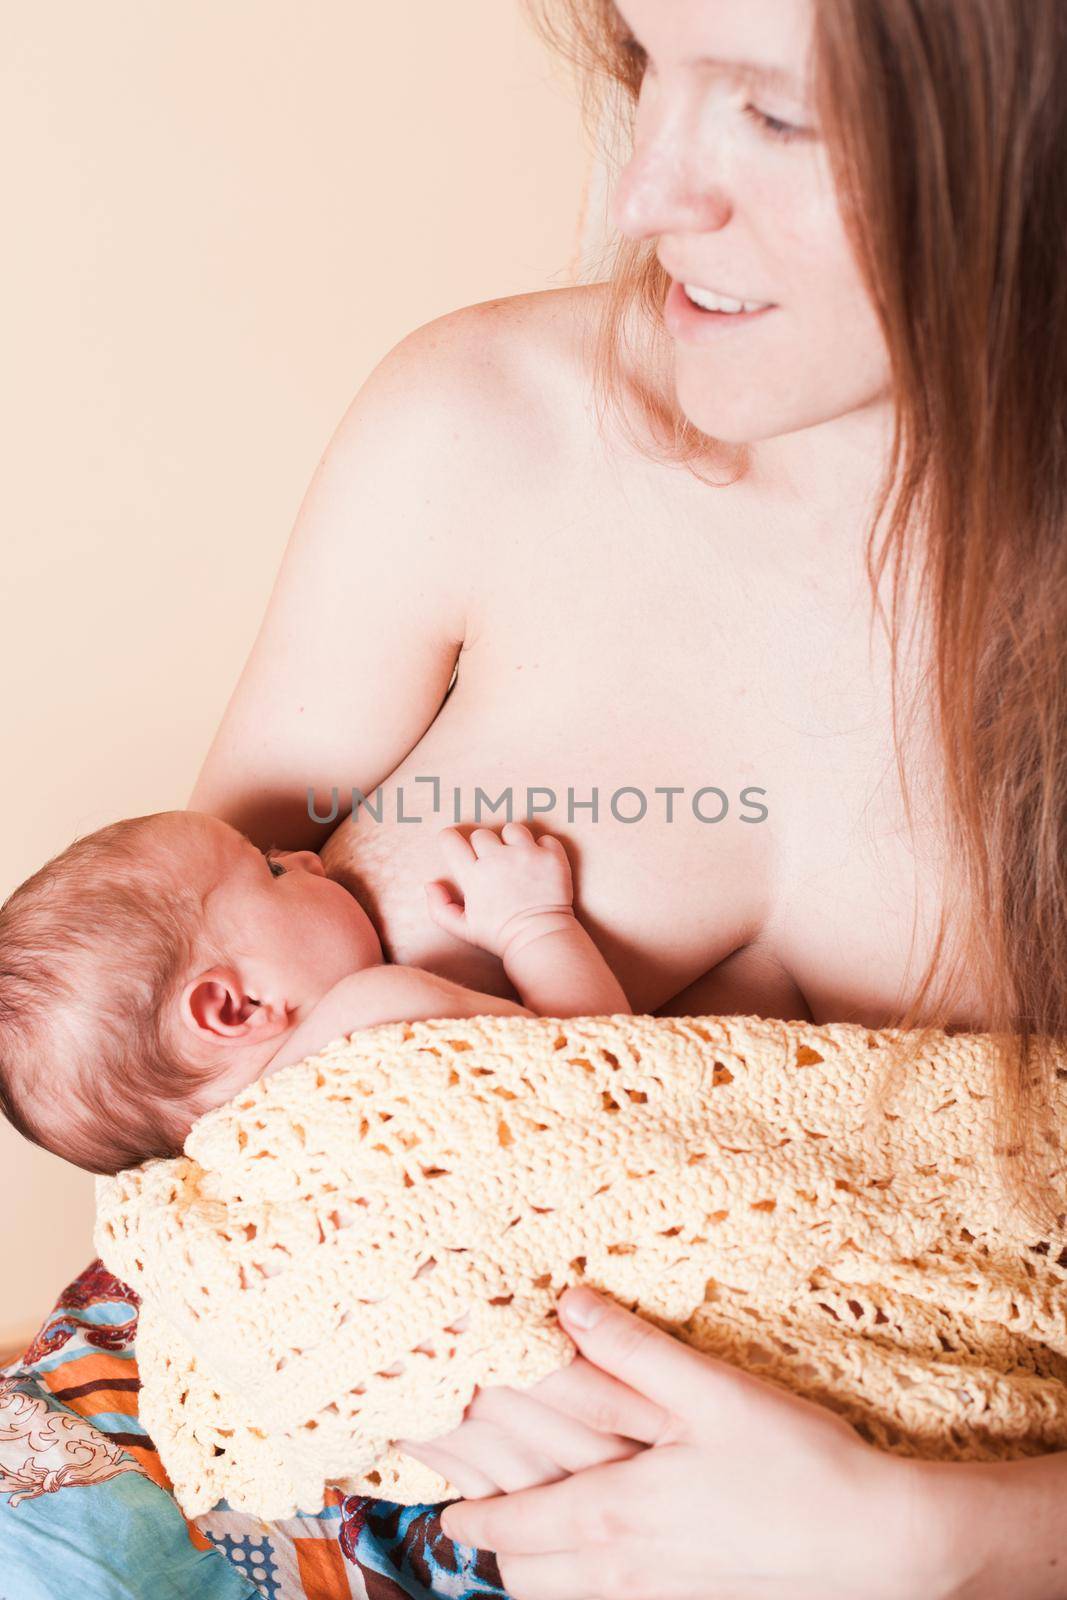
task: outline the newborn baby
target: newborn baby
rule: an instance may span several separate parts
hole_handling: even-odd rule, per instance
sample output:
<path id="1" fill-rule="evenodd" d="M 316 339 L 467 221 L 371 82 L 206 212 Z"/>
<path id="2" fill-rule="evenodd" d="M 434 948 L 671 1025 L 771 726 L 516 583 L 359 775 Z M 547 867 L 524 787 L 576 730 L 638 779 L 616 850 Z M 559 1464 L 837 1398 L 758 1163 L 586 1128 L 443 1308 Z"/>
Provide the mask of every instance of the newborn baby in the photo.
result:
<path id="1" fill-rule="evenodd" d="M 428 912 L 445 931 L 497 955 L 524 1005 L 469 989 L 420 969 L 386 964 L 375 927 L 353 896 L 330 878 L 313 852 L 262 851 L 235 828 L 205 813 L 173 811 L 120 821 L 74 842 L 15 890 L 0 909 L 0 1108 L 22 1135 L 92 1173 L 114 1173 L 150 1158 L 176 1156 L 192 1123 L 258 1078 L 302 1059 L 343 1035 L 384 1022 L 497 1014 L 561 1016 L 630 1013 L 626 996 L 574 912 L 570 865 L 561 841 L 516 823 L 474 829 L 468 840 L 452 826 L 438 833 L 446 868 L 463 900 L 457 903 L 441 879 L 426 884 Z"/>

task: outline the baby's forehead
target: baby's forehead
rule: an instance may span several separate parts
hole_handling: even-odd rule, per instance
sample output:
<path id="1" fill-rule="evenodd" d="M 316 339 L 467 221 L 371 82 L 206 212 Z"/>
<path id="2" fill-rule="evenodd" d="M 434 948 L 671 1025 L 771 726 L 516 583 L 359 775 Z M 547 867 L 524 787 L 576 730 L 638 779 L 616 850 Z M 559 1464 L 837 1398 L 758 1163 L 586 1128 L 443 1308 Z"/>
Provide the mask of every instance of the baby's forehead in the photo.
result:
<path id="1" fill-rule="evenodd" d="M 208 870 L 223 871 L 233 866 L 248 848 L 248 842 L 243 835 L 220 819 L 196 812 L 171 812 L 160 818 L 160 842 L 174 861 L 186 866 L 194 862 Z"/>
<path id="2" fill-rule="evenodd" d="M 255 846 L 241 833 L 219 819 L 196 813 L 172 813 L 166 819 L 162 855 L 169 892 L 190 896 L 198 903 L 200 919 L 208 924 L 216 916 L 217 896 L 245 882 L 241 863 L 255 852 Z"/>

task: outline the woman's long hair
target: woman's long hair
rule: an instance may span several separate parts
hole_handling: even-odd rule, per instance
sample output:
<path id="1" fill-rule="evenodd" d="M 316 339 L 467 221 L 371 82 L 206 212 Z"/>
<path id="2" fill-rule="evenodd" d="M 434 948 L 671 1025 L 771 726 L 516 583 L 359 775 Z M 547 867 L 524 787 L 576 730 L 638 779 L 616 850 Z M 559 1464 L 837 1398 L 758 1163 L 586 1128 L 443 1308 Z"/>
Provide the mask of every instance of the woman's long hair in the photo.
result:
<path id="1" fill-rule="evenodd" d="M 1067 7 L 1062 0 L 814 0 L 812 82 L 843 218 L 889 351 L 895 419 L 891 459 L 868 534 L 865 563 L 877 610 L 881 574 L 892 557 L 891 663 L 894 748 L 906 815 L 914 826 L 898 734 L 899 593 L 915 574 L 929 623 L 926 690 L 943 784 L 940 796 L 948 853 L 940 922 L 927 972 L 895 1025 L 911 1031 L 903 1059 L 918 1060 L 934 1027 L 944 1026 L 962 972 L 977 977 L 995 1050 L 994 1121 L 999 1168 L 1025 1221 L 1050 1234 L 1065 1223 L 1060 1142 L 1049 1100 L 1067 1027 Z M 639 449 L 695 469 L 716 445 L 681 415 L 671 389 L 660 312 L 669 281 L 649 242 L 617 240 L 595 350 L 594 383 L 599 403 L 615 405 L 624 424 L 635 394 L 642 430 L 627 429 Z M 644 65 L 609 0 L 526 0 L 536 26 L 580 70 L 589 125 L 610 145 L 630 132 Z M 931 1002 L 950 916 L 958 958 Z M 633 360 L 632 328 L 639 327 L 642 354 Z"/>

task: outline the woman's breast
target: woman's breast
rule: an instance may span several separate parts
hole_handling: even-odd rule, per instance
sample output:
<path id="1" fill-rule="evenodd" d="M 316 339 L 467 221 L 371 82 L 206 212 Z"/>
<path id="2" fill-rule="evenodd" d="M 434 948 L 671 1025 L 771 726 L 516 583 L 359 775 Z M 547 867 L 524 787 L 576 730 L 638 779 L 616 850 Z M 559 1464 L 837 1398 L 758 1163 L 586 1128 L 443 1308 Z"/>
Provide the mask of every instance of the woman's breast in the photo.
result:
<path id="1" fill-rule="evenodd" d="M 940 896 L 938 835 L 920 804 L 918 845 L 908 835 L 893 758 L 887 662 L 869 647 L 863 608 L 838 605 L 820 614 L 791 591 L 709 570 L 681 535 L 671 559 L 655 559 L 623 538 L 612 566 L 606 540 L 565 561 L 552 541 L 503 557 L 492 598 L 474 622 L 451 692 L 416 747 L 370 798 L 381 818 L 364 809 L 340 825 L 322 852 L 327 870 L 354 891 L 376 921 L 388 956 L 484 990 L 514 996 L 497 958 L 463 945 L 429 920 L 423 885 L 445 874 L 436 835 L 441 828 L 524 820 L 564 841 L 573 871 L 576 909 L 638 1012 L 742 1012 L 885 1025 L 924 968 Z M 911 977 L 907 965 L 912 916 L 919 918 Z"/>
<path id="2" fill-rule="evenodd" d="M 529 821 L 534 832 L 550 831 L 565 844 L 572 870 L 576 912 L 619 978 L 635 1010 L 652 1011 L 753 935 L 765 910 L 769 871 L 767 805 L 759 763 L 714 735 L 705 709 L 705 727 L 695 720 L 694 695 L 673 689 L 663 665 L 650 670 L 614 651 L 596 659 L 575 651 L 568 657 L 496 660 L 490 690 L 487 663 L 460 662 L 457 684 L 419 744 L 370 798 L 382 820 L 365 809 L 337 829 L 322 853 L 327 870 L 350 885 L 375 918 L 391 957 L 494 992 L 511 994 L 497 958 L 471 951 L 432 924 L 425 907 L 424 882 L 447 875 L 435 834 L 448 825 L 499 827 L 508 820 Z"/>

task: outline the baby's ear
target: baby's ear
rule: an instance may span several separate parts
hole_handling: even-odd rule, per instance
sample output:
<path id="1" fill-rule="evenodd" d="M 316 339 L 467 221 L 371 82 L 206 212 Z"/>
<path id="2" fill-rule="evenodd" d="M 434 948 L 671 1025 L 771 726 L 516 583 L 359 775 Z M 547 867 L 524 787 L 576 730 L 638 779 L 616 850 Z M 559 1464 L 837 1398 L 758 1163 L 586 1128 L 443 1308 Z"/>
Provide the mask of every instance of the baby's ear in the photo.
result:
<path id="1" fill-rule="evenodd" d="M 179 1021 L 201 1038 L 229 1039 L 246 1037 L 253 1031 L 260 1037 L 268 1037 L 272 1028 L 287 1026 L 287 1019 L 278 1019 L 270 1006 L 265 1007 L 248 994 L 237 970 L 229 966 L 218 966 L 203 972 L 186 984 L 179 999 Z"/>

